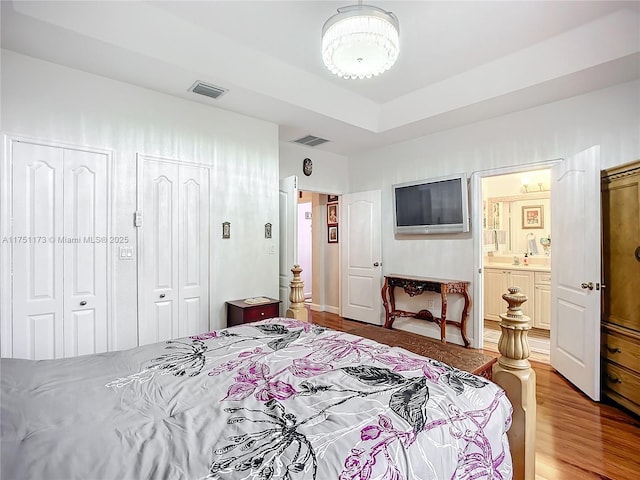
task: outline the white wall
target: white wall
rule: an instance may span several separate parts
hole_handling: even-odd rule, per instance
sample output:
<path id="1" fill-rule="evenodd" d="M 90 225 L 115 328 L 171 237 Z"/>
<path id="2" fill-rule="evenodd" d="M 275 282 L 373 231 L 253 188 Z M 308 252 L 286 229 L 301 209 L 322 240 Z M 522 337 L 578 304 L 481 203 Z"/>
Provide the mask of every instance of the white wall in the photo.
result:
<path id="1" fill-rule="evenodd" d="M 278 297 L 278 254 L 268 254 L 270 245 L 278 246 L 278 181 L 279 177 L 277 125 L 180 99 L 3 50 L 2 55 L 1 129 L 4 133 L 112 150 L 114 154 L 115 234 L 137 238 L 132 221 L 136 205 L 136 177 L 135 162 L 137 153 L 213 165 L 214 179 L 211 190 L 214 196 L 212 240 L 213 269 L 211 287 L 211 303 L 214 313 L 210 328 L 226 327 L 225 301 L 252 296 Z M 136 292 L 136 262 L 114 260 L 115 290 L 115 343 L 112 348 L 121 349 L 135 346 L 137 341 Z M 231 240 L 221 240 L 221 223 L 231 221 Z M 273 224 L 273 240 L 264 239 L 264 225 L 267 221 Z"/>
<path id="2" fill-rule="evenodd" d="M 279 174 L 281 179 L 294 175 L 298 176 L 298 189 L 318 193 L 342 194 L 348 191 L 348 157 L 288 142 L 280 142 Z M 309 176 L 303 175 L 302 164 L 305 158 L 310 158 L 313 163 L 313 173 Z"/>
<path id="3" fill-rule="evenodd" d="M 378 189 L 382 190 L 383 272 L 419 275 L 472 281 L 474 277 L 473 260 L 473 241 L 470 233 L 454 235 L 395 237 L 393 232 L 391 184 L 461 172 L 471 173 L 493 168 L 530 163 L 566 157 L 595 145 L 601 145 L 601 163 L 604 168 L 628 162 L 640 157 L 640 82 L 635 81 L 538 107 L 434 134 L 398 144 L 362 153 L 349 158 L 349 192 Z M 473 332 L 472 325 L 468 325 L 467 332 Z"/>

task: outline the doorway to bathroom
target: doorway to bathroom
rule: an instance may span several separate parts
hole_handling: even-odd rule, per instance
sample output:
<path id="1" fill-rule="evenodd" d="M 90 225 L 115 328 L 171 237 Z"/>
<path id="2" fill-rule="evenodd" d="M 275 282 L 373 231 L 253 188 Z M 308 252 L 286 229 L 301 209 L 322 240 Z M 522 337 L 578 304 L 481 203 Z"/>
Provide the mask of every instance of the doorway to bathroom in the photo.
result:
<path id="1" fill-rule="evenodd" d="M 551 310 L 551 224 L 550 169 L 542 169 L 485 177 L 481 181 L 483 208 L 483 236 L 482 240 L 483 258 L 484 314 L 483 347 L 497 352 L 497 344 L 500 336 L 499 315 L 505 312 L 506 304 L 500 297 L 508 287 L 518 287 L 529 299 L 522 307 L 523 313 L 531 318 L 532 330 L 528 333 L 532 360 L 549 363 L 549 341 Z"/>

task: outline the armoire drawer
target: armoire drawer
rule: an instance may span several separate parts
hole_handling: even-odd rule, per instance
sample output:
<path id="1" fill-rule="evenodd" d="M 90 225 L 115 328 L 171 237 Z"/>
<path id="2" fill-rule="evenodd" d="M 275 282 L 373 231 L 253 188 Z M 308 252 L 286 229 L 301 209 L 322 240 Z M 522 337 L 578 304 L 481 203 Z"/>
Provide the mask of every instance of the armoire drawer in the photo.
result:
<path id="1" fill-rule="evenodd" d="M 640 375 L 637 374 L 609 362 L 605 362 L 604 367 L 603 383 L 605 388 L 613 391 L 640 406 Z"/>
<path id="2" fill-rule="evenodd" d="M 640 344 L 627 337 L 616 332 L 604 329 L 602 333 L 602 356 L 608 360 L 624 366 L 633 371 L 640 373 Z"/>

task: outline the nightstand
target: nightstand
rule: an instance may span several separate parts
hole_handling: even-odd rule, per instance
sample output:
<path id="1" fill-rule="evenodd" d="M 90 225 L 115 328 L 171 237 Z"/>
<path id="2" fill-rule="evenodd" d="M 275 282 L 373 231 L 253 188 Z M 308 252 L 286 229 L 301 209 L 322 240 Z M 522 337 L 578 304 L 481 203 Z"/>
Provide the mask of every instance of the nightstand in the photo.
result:
<path id="1" fill-rule="evenodd" d="M 279 316 L 279 308 L 280 300 L 268 298 L 268 300 L 260 303 L 248 303 L 243 299 L 236 300 L 227 302 L 227 327 L 233 326 Z"/>

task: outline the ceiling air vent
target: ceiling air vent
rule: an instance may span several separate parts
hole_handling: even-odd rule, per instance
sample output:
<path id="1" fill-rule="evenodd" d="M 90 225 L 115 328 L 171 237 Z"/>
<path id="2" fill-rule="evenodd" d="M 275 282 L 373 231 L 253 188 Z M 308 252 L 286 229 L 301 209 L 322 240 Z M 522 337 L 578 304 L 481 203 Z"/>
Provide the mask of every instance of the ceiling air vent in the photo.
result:
<path id="1" fill-rule="evenodd" d="M 198 81 L 193 84 L 189 90 L 195 93 L 203 95 L 215 99 L 219 97 L 228 91 L 228 90 L 221 87 L 199 81 Z"/>
<path id="2" fill-rule="evenodd" d="M 307 135 L 303 137 L 292 141 L 294 143 L 296 143 L 308 146 L 314 147 L 321 144 L 328 142 L 330 141 L 316 136 L 311 135 Z"/>

